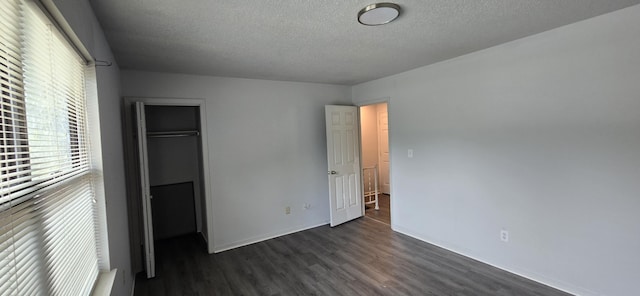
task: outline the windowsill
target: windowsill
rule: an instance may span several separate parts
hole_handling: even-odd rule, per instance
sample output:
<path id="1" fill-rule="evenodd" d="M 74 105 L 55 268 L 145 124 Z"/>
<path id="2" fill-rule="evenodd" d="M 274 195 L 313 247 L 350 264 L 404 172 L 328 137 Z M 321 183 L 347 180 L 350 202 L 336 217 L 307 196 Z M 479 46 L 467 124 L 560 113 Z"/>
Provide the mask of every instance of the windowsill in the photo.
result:
<path id="1" fill-rule="evenodd" d="M 106 272 L 101 272 L 99 275 L 91 295 L 94 296 L 110 296 L 111 292 L 116 275 L 118 269 L 114 269 Z"/>

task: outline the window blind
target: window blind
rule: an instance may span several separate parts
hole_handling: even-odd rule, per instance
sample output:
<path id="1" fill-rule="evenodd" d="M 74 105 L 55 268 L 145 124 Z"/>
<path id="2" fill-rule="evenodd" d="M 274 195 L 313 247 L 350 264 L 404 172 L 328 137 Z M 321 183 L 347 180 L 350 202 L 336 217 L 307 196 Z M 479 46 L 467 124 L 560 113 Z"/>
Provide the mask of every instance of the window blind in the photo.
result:
<path id="1" fill-rule="evenodd" d="M 90 293 L 99 271 L 97 244 L 96 210 L 87 131 L 85 76 L 85 63 L 57 29 L 35 4 L 27 0 L 1 0 L 0 5 L 0 87 L 1 91 L 0 122 L 0 295 L 86 295 Z"/>

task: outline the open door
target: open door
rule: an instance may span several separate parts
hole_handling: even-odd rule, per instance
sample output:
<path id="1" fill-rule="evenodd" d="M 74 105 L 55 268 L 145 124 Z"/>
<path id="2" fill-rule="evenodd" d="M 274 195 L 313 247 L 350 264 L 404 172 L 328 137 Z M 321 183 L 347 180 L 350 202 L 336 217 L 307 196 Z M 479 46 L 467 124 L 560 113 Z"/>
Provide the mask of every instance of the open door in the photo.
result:
<path id="1" fill-rule="evenodd" d="M 363 208 L 361 198 L 361 182 L 359 149 L 358 116 L 357 107 L 351 106 L 343 106 L 327 105 L 325 107 L 328 165 L 329 196 L 330 198 L 330 224 L 332 227 L 354 219 L 363 216 Z"/>
<path id="2" fill-rule="evenodd" d="M 378 105 L 377 109 L 378 131 L 379 170 L 380 186 L 381 191 L 386 194 L 390 194 L 390 178 L 389 174 L 390 170 L 389 143 L 389 136 L 388 113 L 387 104 L 383 103 Z"/>
<path id="3" fill-rule="evenodd" d="M 144 102 L 135 102 L 135 120 L 137 135 L 137 148 L 139 162 L 140 190 L 140 194 L 141 198 L 144 239 L 144 256 L 147 278 L 155 277 L 155 265 L 154 244 L 151 199 L 149 177 L 147 147 L 147 136 Z"/>

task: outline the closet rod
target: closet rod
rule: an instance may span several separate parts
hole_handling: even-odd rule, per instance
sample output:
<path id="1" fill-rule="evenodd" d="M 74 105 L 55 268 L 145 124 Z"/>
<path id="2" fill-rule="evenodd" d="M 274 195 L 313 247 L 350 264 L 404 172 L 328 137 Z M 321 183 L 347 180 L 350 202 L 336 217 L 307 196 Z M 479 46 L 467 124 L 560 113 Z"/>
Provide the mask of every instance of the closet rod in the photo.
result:
<path id="1" fill-rule="evenodd" d="M 147 137 L 152 138 L 165 138 L 180 137 L 197 136 L 201 135 L 199 131 L 169 131 L 167 132 L 147 132 Z"/>

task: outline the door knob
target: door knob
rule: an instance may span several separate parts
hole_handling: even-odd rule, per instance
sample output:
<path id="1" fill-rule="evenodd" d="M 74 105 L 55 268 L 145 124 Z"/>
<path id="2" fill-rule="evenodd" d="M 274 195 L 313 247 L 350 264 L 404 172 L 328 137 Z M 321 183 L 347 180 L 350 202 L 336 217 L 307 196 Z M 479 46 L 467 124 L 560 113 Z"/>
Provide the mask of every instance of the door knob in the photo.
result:
<path id="1" fill-rule="evenodd" d="M 337 172 L 332 170 L 333 171 L 328 171 L 328 174 L 335 175 L 337 174 Z"/>

